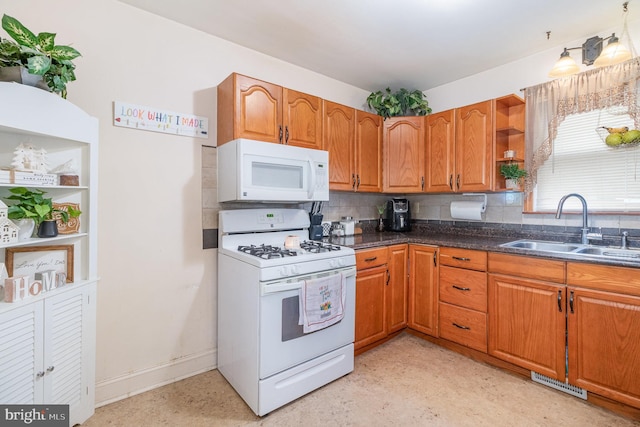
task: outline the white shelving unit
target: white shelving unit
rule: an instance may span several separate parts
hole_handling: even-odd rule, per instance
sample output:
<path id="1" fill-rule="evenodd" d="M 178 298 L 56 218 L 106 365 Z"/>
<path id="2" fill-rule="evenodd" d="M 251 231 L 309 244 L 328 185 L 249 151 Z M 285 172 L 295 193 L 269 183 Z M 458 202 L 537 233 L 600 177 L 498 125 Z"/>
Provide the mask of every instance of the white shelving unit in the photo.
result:
<path id="1" fill-rule="evenodd" d="M 47 150 L 48 163 L 51 168 L 73 159 L 78 170 L 79 186 L 25 186 L 42 190 L 56 202 L 80 203 L 80 232 L 51 238 L 33 238 L 15 243 L 0 245 L 0 260 L 4 261 L 7 248 L 58 245 L 73 245 L 73 282 L 22 301 L 11 303 L 0 301 L 0 403 L 32 404 L 70 404 L 70 425 L 84 422 L 94 413 L 95 395 L 95 320 L 97 273 L 97 204 L 98 120 L 57 95 L 35 88 L 15 83 L 0 83 L 0 168 L 11 165 L 14 149 L 22 142 Z M 26 185 L 0 184 L 0 199 L 10 196 L 9 188 Z"/>

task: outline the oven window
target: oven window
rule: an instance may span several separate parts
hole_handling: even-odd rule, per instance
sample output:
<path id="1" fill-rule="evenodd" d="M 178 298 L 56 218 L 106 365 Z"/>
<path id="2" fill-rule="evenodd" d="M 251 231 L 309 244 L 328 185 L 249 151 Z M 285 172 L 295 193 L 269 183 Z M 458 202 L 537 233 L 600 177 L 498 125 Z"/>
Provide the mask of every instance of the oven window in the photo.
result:
<path id="1" fill-rule="evenodd" d="M 298 324 L 299 320 L 299 297 L 296 296 L 284 298 L 282 301 L 282 340 L 283 342 L 301 337 L 304 335 L 303 330 L 303 326 Z"/>
<path id="2" fill-rule="evenodd" d="M 252 186 L 275 188 L 281 188 L 302 189 L 303 185 L 303 180 L 304 168 L 300 166 L 266 163 L 253 161 L 252 164 Z"/>

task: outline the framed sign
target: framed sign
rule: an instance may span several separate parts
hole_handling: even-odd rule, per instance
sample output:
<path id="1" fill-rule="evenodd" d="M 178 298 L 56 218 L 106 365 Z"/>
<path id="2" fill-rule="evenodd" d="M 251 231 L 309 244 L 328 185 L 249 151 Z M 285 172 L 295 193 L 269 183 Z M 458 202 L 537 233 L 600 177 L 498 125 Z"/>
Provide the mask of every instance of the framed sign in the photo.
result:
<path id="1" fill-rule="evenodd" d="M 66 273 L 66 283 L 73 282 L 74 276 L 73 253 L 74 245 L 51 245 L 49 246 L 41 246 L 25 247 L 7 248 L 5 252 L 5 262 L 9 278 L 10 277 L 27 275 L 34 281 L 35 273 L 52 270 Z"/>
<path id="2" fill-rule="evenodd" d="M 52 215 L 56 221 L 59 234 L 69 234 L 78 233 L 80 228 L 80 221 L 79 217 L 69 217 L 67 222 L 64 222 L 60 213 L 57 212 Z M 53 202 L 53 208 L 55 209 L 62 210 L 68 212 L 69 207 L 76 210 L 80 210 L 80 205 L 77 203 L 59 203 Z"/>

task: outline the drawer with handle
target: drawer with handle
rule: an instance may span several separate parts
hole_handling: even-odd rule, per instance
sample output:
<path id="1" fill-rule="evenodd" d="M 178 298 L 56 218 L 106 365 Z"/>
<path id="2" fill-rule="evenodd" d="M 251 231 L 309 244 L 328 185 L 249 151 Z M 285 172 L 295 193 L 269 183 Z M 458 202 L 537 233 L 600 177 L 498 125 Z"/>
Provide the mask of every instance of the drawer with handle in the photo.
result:
<path id="1" fill-rule="evenodd" d="M 485 272 L 477 271 L 472 271 L 445 266 L 441 266 L 439 276 L 439 300 L 445 302 L 483 312 L 487 311 L 487 277 Z"/>
<path id="2" fill-rule="evenodd" d="M 483 251 L 455 248 L 442 247 L 444 248 L 440 248 L 439 254 L 440 264 L 449 266 L 482 271 L 486 271 L 487 263 L 487 253 Z"/>
<path id="3" fill-rule="evenodd" d="M 441 302 L 439 305 L 439 317 L 440 337 L 483 352 L 487 353 L 487 339 L 486 314 L 481 312 L 460 307 Z"/>
<path id="4" fill-rule="evenodd" d="M 388 251 L 387 247 L 380 247 L 382 248 L 366 249 L 356 251 L 356 264 L 357 270 L 371 268 L 387 264 L 388 260 Z"/>

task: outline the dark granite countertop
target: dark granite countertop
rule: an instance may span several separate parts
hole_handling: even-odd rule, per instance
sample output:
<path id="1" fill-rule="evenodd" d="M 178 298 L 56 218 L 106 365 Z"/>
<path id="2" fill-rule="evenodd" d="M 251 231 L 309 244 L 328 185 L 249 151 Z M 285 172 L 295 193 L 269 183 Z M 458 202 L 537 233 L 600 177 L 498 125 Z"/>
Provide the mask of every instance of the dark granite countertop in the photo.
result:
<path id="1" fill-rule="evenodd" d="M 595 256 L 589 256 L 567 253 L 554 253 L 517 248 L 501 247 L 501 244 L 520 239 L 530 239 L 562 242 L 575 241 L 575 239 L 568 239 L 566 235 L 529 233 L 524 233 L 498 229 L 484 230 L 478 233 L 468 229 L 464 233 L 460 230 L 414 227 L 414 231 L 408 232 L 376 232 L 372 230 L 367 230 L 362 234 L 352 236 L 324 238 L 330 242 L 336 244 L 350 247 L 356 250 L 407 243 L 431 245 L 441 247 L 451 247 L 507 253 L 534 257 L 603 264 L 608 265 L 640 268 L 640 261 L 617 259 L 608 259 Z"/>

